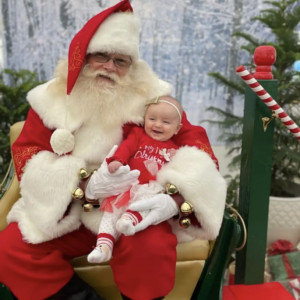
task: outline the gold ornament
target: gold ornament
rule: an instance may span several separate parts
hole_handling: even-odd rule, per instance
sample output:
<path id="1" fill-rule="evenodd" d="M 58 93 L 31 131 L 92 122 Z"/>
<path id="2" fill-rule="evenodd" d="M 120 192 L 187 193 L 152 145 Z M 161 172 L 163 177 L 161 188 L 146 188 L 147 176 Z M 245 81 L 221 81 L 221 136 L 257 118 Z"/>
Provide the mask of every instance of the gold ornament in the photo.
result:
<path id="1" fill-rule="evenodd" d="M 93 211 L 93 205 L 90 203 L 85 203 L 83 206 L 85 212 L 89 212 Z"/>
<path id="2" fill-rule="evenodd" d="M 178 190 L 177 187 L 173 184 L 168 183 L 166 186 L 166 190 L 167 194 L 172 195 L 176 194 L 177 192 L 178 194 Z"/>
<path id="3" fill-rule="evenodd" d="M 79 175 L 81 179 L 85 179 L 89 177 L 90 174 L 88 172 L 85 168 L 81 168 L 79 171 Z"/>
<path id="4" fill-rule="evenodd" d="M 193 211 L 193 206 L 188 202 L 183 202 L 180 207 L 180 209 L 183 215 L 190 215 Z"/>
<path id="5" fill-rule="evenodd" d="M 179 223 L 182 228 L 188 228 L 191 224 L 191 222 L 189 218 L 185 217 L 184 217 L 180 219 Z"/>
<path id="6" fill-rule="evenodd" d="M 82 189 L 78 187 L 72 192 L 72 197 L 73 199 L 78 200 L 82 199 L 84 197 L 84 193 Z"/>

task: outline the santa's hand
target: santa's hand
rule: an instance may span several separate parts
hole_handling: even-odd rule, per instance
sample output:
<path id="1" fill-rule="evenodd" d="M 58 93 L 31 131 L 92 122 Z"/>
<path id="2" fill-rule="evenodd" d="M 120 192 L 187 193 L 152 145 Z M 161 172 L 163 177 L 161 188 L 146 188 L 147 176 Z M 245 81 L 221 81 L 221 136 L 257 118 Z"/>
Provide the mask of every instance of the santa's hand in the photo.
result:
<path id="1" fill-rule="evenodd" d="M 135 232 L 141 231 L 151 225 L 158 224 L 169 219 L 178 214 L 178 207 L 176 203 L 170 195 L 164 194 L 158 194 L 150 198 L 140 200 L 129 205 L 129 209 L 131 210 L 140 212 L 149 210 L 148 214 L 144 217 L 142 221 L 135 226 Z"/>
<path id="2" fill-rule="evenodd" d="M 114 173 L 109 173 L 107 163 L 105 158 L 99 169 L 93 173 L 86 187 L 85 196 L 90 199 L 99 199 L 122 193 L 130 189 L 134 185 L 138 184 L 138 178 L 141 173 L 137 170 L 130 170 L 129 166 L 122 166 Z M 115 145 L 110 152 L 107 157 L 112 156 L 117 148 Z"/>

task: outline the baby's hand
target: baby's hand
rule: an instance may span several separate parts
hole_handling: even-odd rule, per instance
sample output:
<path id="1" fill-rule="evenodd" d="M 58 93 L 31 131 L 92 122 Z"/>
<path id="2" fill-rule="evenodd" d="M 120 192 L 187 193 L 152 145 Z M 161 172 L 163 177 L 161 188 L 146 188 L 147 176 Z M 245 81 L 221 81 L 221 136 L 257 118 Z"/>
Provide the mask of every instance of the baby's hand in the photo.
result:
<path id="1" fill-rule="evenodd" d="M 124 165 L 121 162 L 117 161 L 113 161 L 108 164 L 108 169 L 110 173 L 114 173 L 122 166 Z"/>

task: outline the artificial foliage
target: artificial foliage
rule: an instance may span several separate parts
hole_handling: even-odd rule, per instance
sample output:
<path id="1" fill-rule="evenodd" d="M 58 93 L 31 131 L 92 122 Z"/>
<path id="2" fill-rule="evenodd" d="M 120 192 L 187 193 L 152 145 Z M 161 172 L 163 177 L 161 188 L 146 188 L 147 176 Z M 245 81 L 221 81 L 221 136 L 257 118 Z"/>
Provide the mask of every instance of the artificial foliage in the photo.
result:
<path id="1" fill-rule="evenodd" d="M 26 70 L 15 71 L 10 69 L 6 69 L 1 72 L 0 77 L 0 147 L 0 182 L 1 182 L 8 168 L 11 159 L 9 135 L 10 126 L 16 122 L 21 121 L 25 119 L 29 109 L 29 105 L 26 99 L 27 92 L 40 83 L 37 78 L 36 73 Z"/>
<path id="2" fill-rule="evenodd" d="M 259 15 L 253 18 L 269 28 L 272 33 L 272 41 L 259 41 L 256 37 L 243 32 L 235 32 L 234 35 L 245 40 L 246 44 L 242 48 L 246 51 L 253 57 L 254 52 L 257 47 L 263 45 L 272 45 L 277 51 L 276 61 L 272 69 L 273 76 L 278 82 L 278 95 L 276 100 L 297 124 L 300 125 L 300 72 L 293 70 L 293 65 L 295 61 L 300 60 L 300 40 L 296 30 L 300 23 L 300 6 L 298 0 L 264 1 L 270 8 L 260 11 Z M 295 182 L 299 181 L 300 157 L 300 143 L 282 123 L 279 119 L 274 119 L 275 125 L 272 162 L 271 195 L 276 196 L 295 196 L 299 194 L 298 187 Z M 231 112 L 214 107 L 210 107 L 209 110 L 217 114 L 219 119 L 213 122 L 219 126 L 221 134 L 220 138 L 224 141 L 226 145 L 230 149 L 227 154 L 231 154 L 233 158 L 229 166 L 230 170 L 240 169 L 240 158 L 242 138 L 242 117 L 235 115 Z M 210 73 L 217 81 L 238 94 L 244 94 L 245 88 L 245 84 L 237 77 L 233 79 L 229 79 L 219 73 Z M 239 175 L 232 177 L 229 174 L 229 189 L 227 197 L 227 202 L 232 203 L 237 203 L 238 196 L 236 192 L 231 190 L 231 188 L 237 189 L 238 185 Z M 253 70 L 255 66 L 252 61 L 244 64 L 248 69 Z"/>

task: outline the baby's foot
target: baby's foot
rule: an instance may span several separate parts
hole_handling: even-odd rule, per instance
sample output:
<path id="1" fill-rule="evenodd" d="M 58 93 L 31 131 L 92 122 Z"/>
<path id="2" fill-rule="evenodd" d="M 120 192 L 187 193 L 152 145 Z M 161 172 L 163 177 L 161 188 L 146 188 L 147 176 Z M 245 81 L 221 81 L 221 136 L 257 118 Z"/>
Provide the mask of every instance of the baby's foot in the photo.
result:
<path id="1" fill-rule="evenodd" d="M 130 236 L 135 234 L 135 228 L 133 224 L 131 219 L 122 217 L 122 218 L 119 219 L 116 224 L 116 229 L 121 233 L 122 233 L 127 236 Z"/>
<path id="2" fill-rule="evenodd" d="M 94 249 L 87 257 L 88 262 L 93 263 L 100 263 L 105 262 L 110 260 L 112 256 L 112 250 L 106 245 L 104 245 L 100 244 L 102 245 L 97 245 Z"/>

